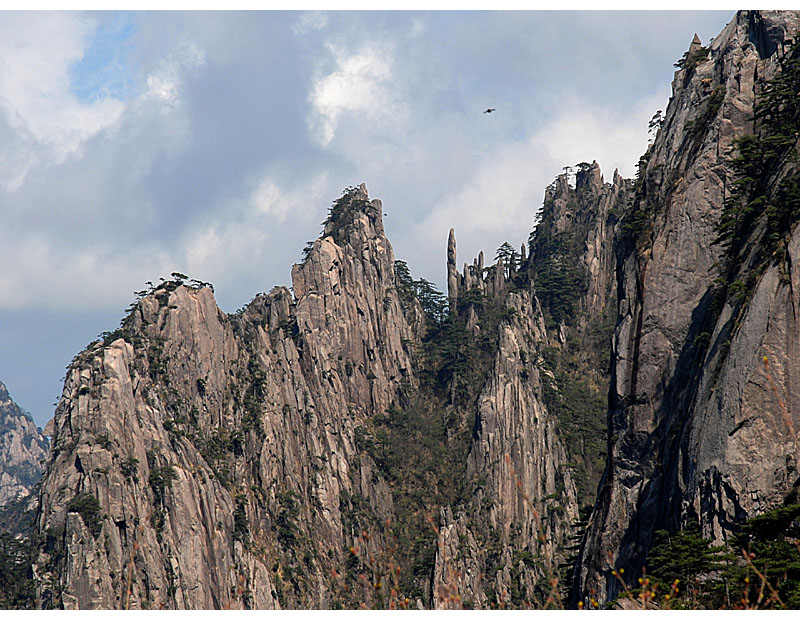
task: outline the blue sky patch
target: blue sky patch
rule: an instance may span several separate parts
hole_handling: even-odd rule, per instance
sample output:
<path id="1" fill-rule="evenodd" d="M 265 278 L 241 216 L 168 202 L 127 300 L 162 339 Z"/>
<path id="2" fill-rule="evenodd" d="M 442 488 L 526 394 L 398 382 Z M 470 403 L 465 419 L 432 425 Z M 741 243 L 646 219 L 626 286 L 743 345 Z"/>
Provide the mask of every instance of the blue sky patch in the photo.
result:
<path id="1" fill-rule="evenodd" d="M 84 56 L 70 67 L 69 74 L 71 89 L 80 101 L 87 103 L 109 98 L 125 101 L 131 93 L 132 83 L 130 65 L 131 38 L 135 31 L 134 14 L 130 12 L 101 13 L 94 31 L 90 36 Z"/>

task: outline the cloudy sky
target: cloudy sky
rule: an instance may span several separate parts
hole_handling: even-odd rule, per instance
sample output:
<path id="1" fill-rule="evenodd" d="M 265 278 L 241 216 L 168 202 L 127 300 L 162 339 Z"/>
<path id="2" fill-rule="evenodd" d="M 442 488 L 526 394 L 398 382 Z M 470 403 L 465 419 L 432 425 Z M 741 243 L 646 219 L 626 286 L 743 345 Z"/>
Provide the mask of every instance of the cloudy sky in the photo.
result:
<path id="1" fill-rule="evenodd" d="M 231 313 L 276 284 L 290 285 L 289 272 L 306 242 L 317 237 L 329 206 L 345 187 L 363 182 L 384 204 L 386 230 L 398 258 L 408 261 L 414 275 L 445 285 L 445 243 L 450 226 L 456 227 L 460 262 L 471 260 L 481 248 L 491 255 L 505 239 L 518 246 L 527 237 L 545 188 L 564 166 L 597 159 L 609 180 L 615 168 L 629 177 L 646 145 L 648 119 L 668 102 L 674 63 L 697 32 L 705 43 L 734 16 L 727 12 L 541 12 L 80 13 L 74 12 L 0 13 L 0 377 L 18 403 L 42 426 L 51 416 L 67 363 L 100 332 L 116 328 L 135 291 L 175 270 L 214 283 L 220 308 Z"/>

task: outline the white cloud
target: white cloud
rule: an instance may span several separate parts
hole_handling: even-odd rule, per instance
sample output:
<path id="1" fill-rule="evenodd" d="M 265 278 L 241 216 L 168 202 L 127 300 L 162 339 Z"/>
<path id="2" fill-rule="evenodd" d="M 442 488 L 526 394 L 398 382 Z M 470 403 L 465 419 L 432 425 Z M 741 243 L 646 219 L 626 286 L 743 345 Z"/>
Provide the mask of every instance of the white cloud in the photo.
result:
<path id="1" fill-rule="evenodd" d="M 157 228 L 167 220 L 148 183 L 156 166 L 190 145 L 191 127 L 183 95 L 187 80 L 205 66 L 205 53 L 191 40 L 171 44 L 165 56 L 145 75 L 142 93 L 126 102 L 108 99 L 86 103 L 71 91 L 70 70 L 74 63 L 83 58 L 96 24 L 74 13 L 6 13 L 0 20 L 0 209 L 4 214 L 4 225 L 0 227 L 0 264 L 7 266 L 0 279 L 0 308 L 45 307 L 82 309 L 118 306 L 154 274 L 168 273 L 185 260 L 179 249 L 171 247 Z"/>
<path id="2" fill-rule="evenodd" d="M 110 98 L 101 98 L 88 102 L 80 100 L 71 89 L 70 70 L 75 63 L 83 59 L 91 36 L 97 26 L 96 22 L 79 14 L 64 12 L 3 13 L 0 24 L 0 148 L 0 184 L 9 192 L 17 192 L 34 169 L 43 166 L 64 164 L 69 159 L 82 157 L 87 143 L 105 132 L 115 132 L 127 124 L 147 124 L 145 117 L 154 113 L 178 109 L 180 105 L 180 94 L 186 77 L 194 73 L 205 64 L 205 53 L 191 41 L 183 41 L 145 77 L 145 90 L 137 99 L 125 102 Z M 147 103 L 156 102 L 161 108 L 147 110 Z"/>
<path id="3" fill-rule="evenodd" d="M 639 156 L 646 150 L 648 121 L 656 109 L 664 107 L 668 97 L 665 91 L 639 101 L 629 108 L 624 109 L 587 103 L 573 97 L 565 99 L 558 115 L 545 121 L 542 127 L 523 141 L 497 143 L 465 178 L 459 189 L 431 207 L 428 216 L 415 228 L 414 239 L 425 241 L 424 248 L 416 259 L 422 263 L 439 264 L 450 226 L 455 226 L 457 235 L 459 263 L 468 262 L 482 249 L 492 261 L 495 249 L 506 239 L 516 246 L 524 241 L 532 228 L 535 211 L 540 207 L 544 189 L 568 165 L 573 166 L 582 161 L 599 161 L 606 182 L 610 182 L 615 167 L 624 176 L 633 176 Z"/>
<path id="4" fill-rule="evenodd" d="M 349 114 L 372 120 L 388 118 L 398 114 L 396 92 L 392 87 L 393 67 L 394 62 L 392 49 L 389 45 L 372 42 L 363 44 L 359 50 L 352 53 L 340 46 L 329 43 L 326 47 L 335 62 L 335 69 L 330 73 L 318 75 L 313 84 L 309 98 L 312 107 L 309 126 L 322 146 L 328 146 L 335 137 L 340 118 L 344 115 Z"/>
<path id="5" fill-rule="evenodd" d="M 157 69 L 146 77 L 146 90 L 142 99 L 153 99 L 162 101 L 173 108 L 179 104 L 179 95 L 186 73 L 192 73 L 204 66 L 206 60 L 204 51 L 191 41 L 184 41 L 168 59 L 162 60 Z"/>
<path id="6" fill-rule="evenodd" d="M 415 18 L 412 22 L 412 26 L 408 36 L 411 38 L 415 38 L 420 36 L 424 33 L 426 29 L 425 25 L 421 19 Z"/>
<path id="7" fill-rule="evenodd" d="M 31 306 L 75 310 L 123 307 L 132 297 L 132 291 L 142 288 L 144 282 L 177 270 L 217 283 L 220 289 L 235 288 L 243 281 L 248 283 L 247 290 L 252 290 L 263 279 L 264 267 L 274 261 L 274 247 L 281 244 L 287 234 L 286 221 L 290 216 L 293 229 L 306 230 L 329 202 L 332 190 L 326 172 L 315 173 L 300 183 L 291 185 L 279 175 L 268 171 L 251 185 L 243 197 L 210 211 L 208 215 L 183 231 L 172 244 L 156 240 L 131 247 L 118 247 L 111 241 L 73 239 L 74 245 L 55 244 L 51 232 L 28 231 L 14 238 L 0 233 L 0 264 L 13 265 L 13 270 L 0 271 L 0 308 L 15 309 Z M 299 258 L 301 243 L 294 249 Z"/>
<path id="8" fill-rule="evenodd" d="M 178 245 L 175 261 L 190 273 L 202 274 L 202 278 L 221 282 L 239 279 L 259 281 L 265 265 L 274 259 L 274 246 L 281 243 L 286 233 L 286 220 L 290 216 L 293 229 L 305 229 L 319 215 L 320 207 L 330 201 L 331 189 L 327 172 L 319 172 L 297 184 L 287 187 L 288 183 L 277 174 L 267 170 L 254 184 L 248 195 L 226 206 L 214 209 L 209 217 L 187 231 Z M 299 254 L 300 246 L 295 251 Z"/>
<path id="9" fill-rule="evenodd" d="M 284 222 L 287 210 L 287 203 L 281 201 L 281 194 L 280 190 L 272 178 L 268 178 L 263 179 L 251 196 L 250 201 L 253 207 L 258 213 L 274 215 L 278 222 Z"/>
<path id="10" fill-rule="evenodd" d="M 305 34 L 311 31 L 324 29 L 327 25 L 327 16 L 324 12 L 316 11 L 306 11 L 308 12 L 303 12 L 296 22 L 292 25 L 292 30 L 294 34 L 299 35 Z"/>
<path id="11" fill-rule="evenodd" d="M 542 195 L 548 168 L 553 169 L 549 156 L 527 142 L 498 145 L 471 174 L 458 191 L 432 207 L 427 218 L 416 227 L 416 238 L 426 240 L 425 245 L 432 258 L 442 254 L 448 229 L 454 225 L 457 234 L 459 263 L 468 262 L 482 249 L 490 262 L 494 255 L 493 250 L 506 240 L 515 245 L 527 237 L 526 227 L 532 220 L 537 198 Z"/>
<path id="12" fill-rule="evenodd" d="M 161 248 L 150 246 L 139 246 L 135 250 L 120 253 L 113 246 L 92 244 L 66 249 L 55 246 L 48 235 L 31 233 L 17 239 L 4 239 L 0 247 L 0 263 L 14 265 L 14 270 L 6 272 L 0 282 L 0 308 L 16 309 L 28 307 L 47 308 L 51 307 L 68 310 L 83 310 L 107 307 L 111 299 L 118 306 L 132 297 L 131 292 L 140 288 L 143 282 L 155 273 L 165 273 L 171 264 L 169 258 Z"/>
<path id="13" fill-rule="evenodd" d="M 13 163 L 0 171 L 0 180 L 9 191 L 17 191 L 31 167 L 39 163 L 60 163 L 78 151 L 83 144 L 99 132 L 117 122 L 126 107 L 122 102 L 108 99 L 87 103 L 80 102 L 70 90 L 69 66 L 83 56 L 86 40 L 95 25 L 92 21 L 71 13 L 12 12 L 3 14 L 0 24 L 0 109 L 13 135 L 0 146 L 0 161 Z"/>
<path id="14" fill-rule="evenodd" d="M 646 151 L 648 122 L 656 110 L 665 108 L 669 95 L 669 88 L 662 88 L 657 93 L 639 100 L 629 107 L 599 105 L 595 102 L 582 101 L 573 96 L 563 102 L 559 115 L 532 136 L 530 143 L 543 150 L 551 159 L 564 165 L 574 165 L 579 162 L 597 160 L 608 181 L 615 168 L 624 176 L 633 177 L 639 157 Z"/>

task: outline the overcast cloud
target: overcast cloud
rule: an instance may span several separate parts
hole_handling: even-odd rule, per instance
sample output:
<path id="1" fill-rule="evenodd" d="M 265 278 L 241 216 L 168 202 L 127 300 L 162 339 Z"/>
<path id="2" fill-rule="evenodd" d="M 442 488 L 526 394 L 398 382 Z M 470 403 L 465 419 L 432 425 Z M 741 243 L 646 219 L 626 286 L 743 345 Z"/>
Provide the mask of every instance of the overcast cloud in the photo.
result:
<path id="1" fill-rule="evenodd" d="M 214 283 L 221 308 L 232 312 L 275 284 L 286 284 L 306 241 L 316 238 L 330 204 L 346 186 L 366 182 L 372 196 L 383 199 L 386 229 L 398 257 L 408 261 L 414 275 L 444 285 L 446 232 L 456 226 L 460 262 L 469 261 L 482 249 L 490 256 L 505 239 L 519 246 L 527 237 L 545 188 L 564 166 L 597 159 L 608 181 L 616 168 L 629 177 L 647 142 L 647 120 L 669 100 L 673 66 L 697 31 L 705 43 L 722 29 L 733 13 L 528 13 L 362 12 L 252 13 L 5 13 L 0 14 L 0 380 L 42 426 L 51 416 L 65 364 L 101 331 L 115 329 L 135 291 L 175 270 Z"/>

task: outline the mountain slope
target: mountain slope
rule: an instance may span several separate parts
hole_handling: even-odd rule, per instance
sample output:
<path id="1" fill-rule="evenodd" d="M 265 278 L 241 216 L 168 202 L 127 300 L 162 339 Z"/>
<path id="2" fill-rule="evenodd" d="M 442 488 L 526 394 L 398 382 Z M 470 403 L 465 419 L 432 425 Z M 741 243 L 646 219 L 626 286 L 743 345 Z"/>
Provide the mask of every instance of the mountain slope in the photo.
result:
<path id="1" fill-rule="evenodd" d="M 29 496 L 42 473 L 42 462 L 47 455 L 48 442 L 29 415 L 20 408 L 11 398 L 4 384 L 0 381 L 0 506 L 14 500 Z"/>
<path id="2" fill-rule="evenodd" d="M 756 259 L 763 244 L 764 223 L 771 215 L 761 202 L 753 229 L 742 233 L 732 256 L 730 244 L 716 242 L 742 181 L 734 159 L 746 134 L 764 135 L 764 123 L 753 121 L 753 111 L 769 81 L 778 73 L 800 24 L 798 13 L 740 12 L 706 50 L 694 41 L 675 75 L 672 97 L 655 142 L 642 159 L 634 201 L 615 230 L 618 238 L 618 321 L 614 336 L 609 426 L 610 453 L 605 480 L 590 525 L 580 564 L 579 590 L 586 601 L 592 592 L 601 601 L 615 598 L 621 587 L 610 571 L 621 566 L 639 575 L 656 529 L 675 530 L 697 522 L 705 536 L 723 541 L 748 518 L 780 503 L 795 482 L 797 410 L 793 395 L 791 342 L 797 341 L 795 275 L 791 270 L 797 246 L 791 220 L 782 234 L 788 235 L 784 260 Z M 778 180 L 797 167 L 789 158 L 766 174 L 765 187 L 776 188 Z M 771 188 L 769 201 L 786 202 Z M 796 150 L 796 133 L 787 150 Z"/>
<path id="3" fill-rule="evenodd" d="M 447 320 L 429 308 L 430 295 L 398 267 L 383 231 L 381 202 L 369 200 L 363 187 L 348 189 L 332 207 L 322 235 L 292 272 L 294 296 L 282 287 L 258 296 L 235 316 L 218 310 L 210 286 L 179 275 L 142 295 L 119 329 L 87 348 L 72 362 L 56 412 L 53 446 L 42 486 L 38 528 L 42 541 L 35 569 L 40 606 L 75 608 L 243 608 L 438 605 L 431 585 L 437 536 L 424 515 L 437 519 L 441 506 L 459 502 L 474 471 L 492 475 L 479 506 L 493 505 L 494 520 L 515 526 L 519 548 L 537 547 L 530 508 L 521 509 L 514 479 L 502 463 L 507 452 L 525 484 L 536 485 L 531 502 L 559 490 L 566 508 L 550 516 L 551 529 L 561 535 L 575 514 L 574 489 L 568 472 L 557 474 L 564 459 L 554 424 L 530 387 L 535 385 L 534 350 L 523 363 L 517 355 L 540 335 L 541 320 L 527 292 L 508 293 L 502 270 L 493 277 L 492 311 L 508 309 L 483 321 L 485 348 L 481 351 L 462 340 L 470 328 L 456 313 Z M 521 403 L 541 420 L 543 429 L 520 412 Z M 506 375 L 519 377 L 508 399 Z M 403 446 L 424 428 L 419 444 Z M 527 428 L 524 438 L 515 439 L 517 428 Z M 439 472 L 441 458 L 451 465 Z M 424 463 L 423 472 L 407 464 Z"/>
<path id="4" fill-rule="evenodd" d="M 332 205 L 322 233 L 292 270 L 293 289 L 275 288 L 230 316 L 217 309 L 211 285 L 180 275 L 142 292 L 118 330 L 91 344 L 71 363 L 55 416 L 53 440 L 38 500 L 34 577 L 38 607 L 152 608 L 559 607 L 570 589 L 575 602 L 612 602 L 621 592 L 616 567 L 638 577 L 659 531 L 694 531 L 718 543 L 732 540 L 754 516 L 797 499 L 798 372 L 796 367 L 799 242 L 794 228 L 800 213 L 800 48 L 790 42 L 800 30 L 800 13 L 740 11 L 707 49 L 696 37 L 675 72 L 672 97 L 635 179 L 604 181 L 597 163 L 578 163 L 574 186 L 567 172 L 547 188 L 539 222 L 520 252 L 503 243 L 492 266 L 480 255 L 459 271 L 454 229 L 447 240 L 447 297 L 422 278 L 415 281 L 384 235 L 381 202 L 369 199 L 365 186 L 349 188 Z"/>

